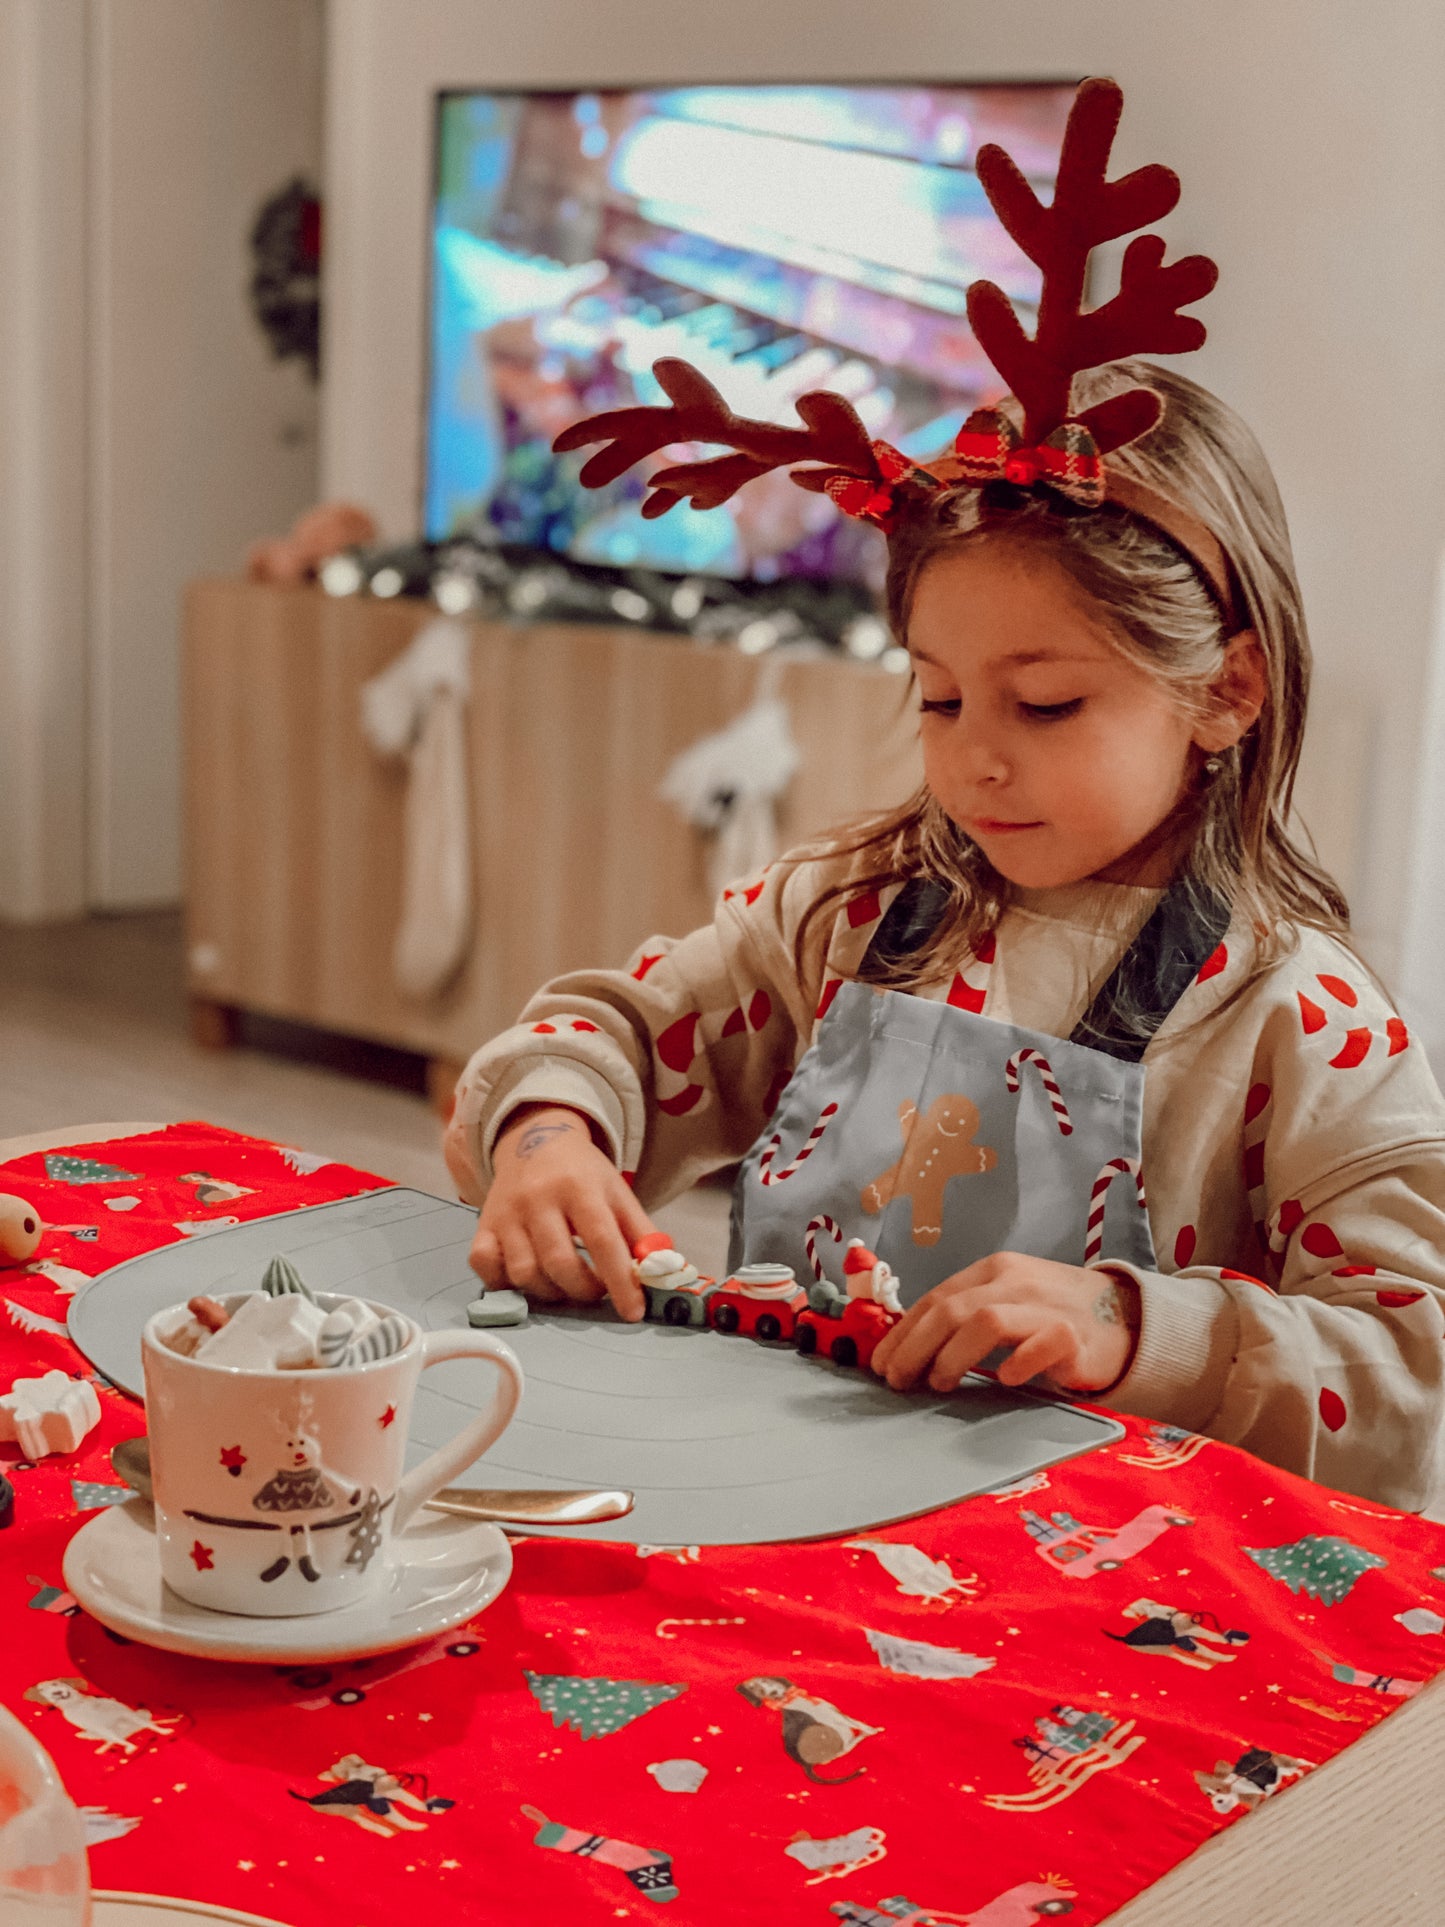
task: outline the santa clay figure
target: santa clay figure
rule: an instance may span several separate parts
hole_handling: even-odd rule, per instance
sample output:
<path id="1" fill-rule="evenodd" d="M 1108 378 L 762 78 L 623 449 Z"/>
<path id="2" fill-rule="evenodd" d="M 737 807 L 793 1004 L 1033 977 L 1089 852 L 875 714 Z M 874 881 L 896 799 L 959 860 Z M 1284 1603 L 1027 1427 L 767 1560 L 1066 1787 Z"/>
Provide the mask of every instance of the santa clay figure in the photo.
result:
<path id="1" fill-rule="evenodd" d="M 845 1290 L 850 1299 L 870 1300 L 895 1315 L 902 1315 L 897 1278 L 890 1266 L 856 1238 L 849 1241 L 844 1260 Z"/>

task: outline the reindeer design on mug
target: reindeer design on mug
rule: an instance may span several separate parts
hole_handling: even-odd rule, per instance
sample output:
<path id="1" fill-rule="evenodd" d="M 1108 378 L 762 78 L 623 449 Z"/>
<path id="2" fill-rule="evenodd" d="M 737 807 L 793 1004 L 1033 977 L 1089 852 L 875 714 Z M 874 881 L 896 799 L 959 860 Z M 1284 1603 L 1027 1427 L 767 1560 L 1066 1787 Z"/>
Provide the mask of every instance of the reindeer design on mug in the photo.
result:
<path id="1" fill-rule="evenodd" d="M 321 1465 L 321 1450 L 309 1399 L 298 1400 L 295 1418 L 285 1432 L 281 1464 L 251 1498 L 254 1511 L 285 1516 L 290 1548 L 273 1559 L 259 1576 L 268 1583 L 280 1578 L 294 1561 L 308 1583 L 321 1579 L 314 1561 L 312 1532 L 325 1515 L 335 1513 L 344 1503 L 355 1505 L 362 1495 Z"/>

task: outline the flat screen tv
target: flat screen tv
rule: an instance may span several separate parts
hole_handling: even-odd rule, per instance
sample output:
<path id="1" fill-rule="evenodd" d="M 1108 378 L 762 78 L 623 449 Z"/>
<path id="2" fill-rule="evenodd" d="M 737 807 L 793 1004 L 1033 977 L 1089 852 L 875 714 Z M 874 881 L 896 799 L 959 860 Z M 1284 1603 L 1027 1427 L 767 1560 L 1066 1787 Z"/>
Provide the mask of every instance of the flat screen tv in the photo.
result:
<path id="1" fill-rule="evenodd" d="M 1027 314 L 1039 291 L 1038 273 L 996 222 L 972 166 L 979 145 L 999 140 L 1043 192 L 1052 189 L 1073 83 L 963 86 L 697 86 L 585 92 L 448 92 L 438 100 L 424 510 L 425 533 L 436 541 L 463 531 L 592 563 L 767 582 L 789 575 L 863 582 L 878 568 L 878 536 L 778 473 L 750 486 L 723 509 L 700 514 L 684 503 L 650 523 L 639 514 L 645 481 L 635 473 L 596 493 L 578 486 L 582 455 L 553 456 L 551 438 L 581 414 L 661 397 L 650 364 L 676 354 L 702 367 L 740 413 L 794 423 L 793 398 L 813 387 L 833 387 L 851 396 L 871 431 L 919 458 L 944 449 L 971 408 L 1000 391 L 966 324 L 965 289 L 979 275 L 997 281 Z"/>

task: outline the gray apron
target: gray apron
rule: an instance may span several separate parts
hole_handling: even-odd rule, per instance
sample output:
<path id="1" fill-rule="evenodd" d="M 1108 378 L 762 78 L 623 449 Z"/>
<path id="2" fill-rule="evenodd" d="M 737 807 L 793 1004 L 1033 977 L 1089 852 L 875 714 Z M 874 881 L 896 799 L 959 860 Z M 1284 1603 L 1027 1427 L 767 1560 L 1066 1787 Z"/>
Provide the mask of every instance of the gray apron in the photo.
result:
<path id="1" fill-rule="evenodd" d="M 925 945 L 943 907 L 940 887 L 917 881 L 904 887 L 873 937 L 859 980 L 842 984 L 763 1133 L 744 1158 L 733 1193 L 729 1267 L 765 1262 L 790 1264 L 805 1286 L 821 1275 L 840 1286 L 846 1242 L 858 1237 L 896 1272 L 904 1307 L 965 1266 L 1001 1251 L 1020 1252 L 1077 1266 L 1103 1255 L 1153 1269 L 1155 1259 L 1140 1168 L 1144 1048 L 1224 934 L 1229 906 L 1177 884 L 1165 894 L 1069 1040 L 1025 1029 L 950 1005 L 868 984 L 870 965 L 915 954 Z"/>

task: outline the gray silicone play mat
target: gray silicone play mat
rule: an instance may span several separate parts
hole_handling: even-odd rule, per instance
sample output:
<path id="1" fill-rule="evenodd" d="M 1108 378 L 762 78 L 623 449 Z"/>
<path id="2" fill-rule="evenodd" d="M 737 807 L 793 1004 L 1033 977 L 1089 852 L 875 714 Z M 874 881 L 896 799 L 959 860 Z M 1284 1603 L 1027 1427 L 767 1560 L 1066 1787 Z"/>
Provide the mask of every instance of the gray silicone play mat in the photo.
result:
<path id="1" fill-rule="evenodd" d="M 465 1479 L 476 1486 L 627 1487 L 637 1495 L 633 1514 L 612 1523 L 565 1530 L 567 1536 L 663 1546 L 768 1542 L 858 1532 L 1007 1484 L 1123 1436 L 1121 1425 L 1071 1406 L 972 1379 L 950 1396 L 898 1395 L 867 1374 L 741 1337 L 685 1327 L 622 1323 L 605 1310 L 535 1311 L 526 1325 L 500 1332 L 522 1361 L 527 1383 L 519 1416 Z M 348 1292 L 397 1307 L 428 1330 L 463 1326 L 479 1286 L 467 1263 L 476 1213 L 414 1190 L 396 1188 L 223 1229 L 134 1259 L 101 1275 L 72 1301 L 68 1324 L 76 1344 L 101 1373 L 132 1395 L 142 1391 L 140 1333 L 153 1312 L 202 1292 L 255 1289 L 270 1258 L 284 1252 L 314 1290 Z M 409 1463 L 444 1441 L 489 1394 L 493 1368 L 473 1360 L 435 1366 L 423 1375 L 412 1415 Z"/>

